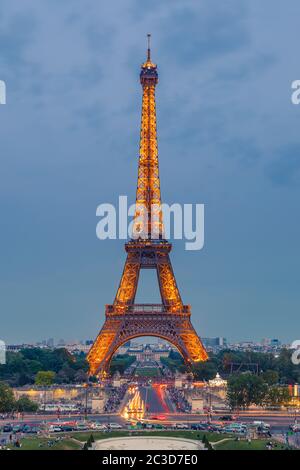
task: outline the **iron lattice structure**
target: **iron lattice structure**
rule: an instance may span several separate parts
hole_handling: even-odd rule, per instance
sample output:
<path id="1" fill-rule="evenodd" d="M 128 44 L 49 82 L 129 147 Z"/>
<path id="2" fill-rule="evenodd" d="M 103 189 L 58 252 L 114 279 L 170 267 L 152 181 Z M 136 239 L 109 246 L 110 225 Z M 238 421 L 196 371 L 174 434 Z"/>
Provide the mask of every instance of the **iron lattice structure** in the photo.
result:
<path id="1" fill-rule="evenodd" d="M 147 60 L 141 67 L 140 80 L 143 90 L 139 161 L 135 213 L 133 225 L 132 239 L 125 244 L 127 257 L 119 286 L 113 305 L 106 305 L 106 320 L 90 350 L 87 358 L 90 366 L 90 374 L 104 376 L 108 373 L 110 362 L 113 355 L 120 346 L 131 339 L 141 336 L 156 336 L 168 341 L 177 348 L 188 365 L 201 361 L 205 361 L 208 356 L 202 343 L 191 323 L 191 313 L 190 306 L 183 304 L 173 271 L 169 255 L 172 247 L 171 243 L 164 239 L 164 232 L 161 205 L 156 120 L 155 87 L 158 81 L 157 66 L 151 60 L 149 43 L 148 46 Z M 135 297 L 141 269 L 156 269 L 162 304 L 135 304 Z"/>

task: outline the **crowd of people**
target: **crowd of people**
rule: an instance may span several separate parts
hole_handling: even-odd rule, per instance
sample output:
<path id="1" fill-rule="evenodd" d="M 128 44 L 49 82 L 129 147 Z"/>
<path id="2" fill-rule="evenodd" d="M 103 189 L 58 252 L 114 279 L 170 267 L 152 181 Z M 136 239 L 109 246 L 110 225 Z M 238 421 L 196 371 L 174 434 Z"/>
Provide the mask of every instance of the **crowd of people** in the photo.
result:
<path id="1" fill-rule="evenodd" d="M 182 391 L 173 387 L 169 387 L 168 389 L 169 395 L 170 398 L 175 405 L 178 412 L 184 412 L 189 413 L 191 410 L 191 406 L 190 404 L 185 397 Z"/>
<path id="2" fill-rule="evenodd" d="M 104 406 L 104 412 L 111 413 L 118 411 L 120 405 L 125 395 L 127 389 L 127 385 L 123 384 L 121 387 L 117 388 L 111 387 L 108 391 L 108 398 Z"/>

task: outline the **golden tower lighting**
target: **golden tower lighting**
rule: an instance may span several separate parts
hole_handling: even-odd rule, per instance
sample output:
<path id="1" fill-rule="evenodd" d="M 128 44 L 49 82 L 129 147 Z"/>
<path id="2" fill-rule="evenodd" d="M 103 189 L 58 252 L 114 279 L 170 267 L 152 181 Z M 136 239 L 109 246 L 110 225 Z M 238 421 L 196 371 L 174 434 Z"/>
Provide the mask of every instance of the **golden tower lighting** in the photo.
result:
<path id="1" fill-rule="evenodd" d="M 156 118 L 155 88 L 158 82 L 157 65 L 151 61 L 150 44 L 150 35 L 148 35 L 148 41 L 147 60 L 141 65 L 140 80 L 143 92 L 142 99 L 142 109 L 138 171 L 135 212 L 132 239 L 125 244 L 127 255 L 123 272 L 113 305 L 106 305 L 106 318 L 103 326 L 89 352 L 87 357 L 90 367 L 90 373 L 105 377 L 108 373 L 111 359 L 116 350 L 127 341 L 140 336 L 156 336 L 168 341 L 176 347 L 188 365 L 201 361 L 207 360 L 208 356 L 202 343 L 191 323 L 191 310 L 189 305 L 183 305 L 172 267 L 169 254 L 173 246 L 164 238 L 163 220 L 161 205 Z M 140 271 L 142 269 L 156 269 L 161 297 L 161 304 L 135 304 L 135 299 Z"/>

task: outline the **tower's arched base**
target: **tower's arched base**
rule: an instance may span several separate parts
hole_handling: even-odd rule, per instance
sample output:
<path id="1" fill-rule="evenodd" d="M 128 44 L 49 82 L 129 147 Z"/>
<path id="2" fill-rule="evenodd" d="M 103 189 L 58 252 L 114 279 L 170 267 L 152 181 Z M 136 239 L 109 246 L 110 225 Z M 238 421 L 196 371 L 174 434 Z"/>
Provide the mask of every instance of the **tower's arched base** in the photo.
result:
<path id="1" fill-rule="evenodd" d="M 113 355 L 119 347 L 131 339 L 142 336 L 154 336 L 159 337 L 169 342 L 175 346 L 182 355 L 187 365 L 191 365 L 194 363 L 207 360 L 207 354 L 198 336 L 191 323 L 189 309 L 187 306 L 184 312 L 165 312 L 162 305 L 135 305 L 128 311 L 124 313 L 119 313 L 114 310 L 113 306 L 107 306 L 106 313 L 106 320 L 87 357 L 90 367 L 90 374 L 102 376 L 108 373 L 111 360 Z"/>

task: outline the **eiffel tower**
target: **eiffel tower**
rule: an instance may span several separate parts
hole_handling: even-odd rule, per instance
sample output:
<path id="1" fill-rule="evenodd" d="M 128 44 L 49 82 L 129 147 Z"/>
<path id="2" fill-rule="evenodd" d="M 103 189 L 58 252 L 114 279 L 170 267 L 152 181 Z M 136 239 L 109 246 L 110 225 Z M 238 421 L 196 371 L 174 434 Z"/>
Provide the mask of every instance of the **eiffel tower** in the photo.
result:
<path id="1" fill-rule="evenodd" d="M 142 336 L 156 336 L 168 341 L 178 349 L 188 366 L 207 359 L 207 353 L 191 323 L 191 307 L 183 304 L 173 271 L 169 255 L 172 245 L 165 239 L 161 206 L 156 120 L 155 88 L 158 82 L 157 66 L 152 62 L 150 52 L 150 34 L 148 40 L 147 61 L 141 65 L 140 80 L 143 91 L 137 190 L 136 195 L 135 215 L 133 221 L 132 238 L 125 245 L 127 257 L 118 290 L 112 305 L 106 305 L 105 322 L 90 350 L 87 357 L 90 367 L 90 374 L 104 377 L 108 374 L 111 359 L 113 355 L 121 345 L 134 338 Z M 156 269 L 161 298 L 161 304 L 135 304 L 135 299 L 139 277 L 140 269 Z"/>

